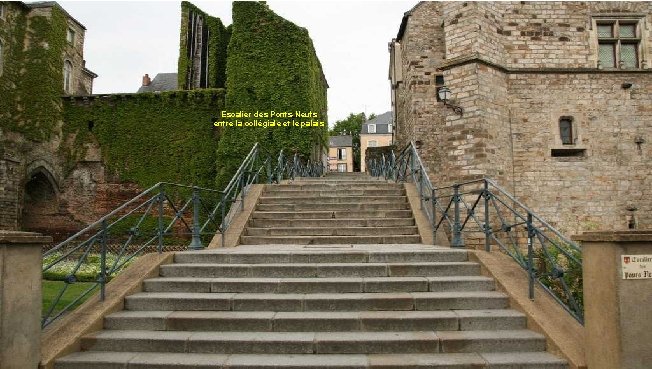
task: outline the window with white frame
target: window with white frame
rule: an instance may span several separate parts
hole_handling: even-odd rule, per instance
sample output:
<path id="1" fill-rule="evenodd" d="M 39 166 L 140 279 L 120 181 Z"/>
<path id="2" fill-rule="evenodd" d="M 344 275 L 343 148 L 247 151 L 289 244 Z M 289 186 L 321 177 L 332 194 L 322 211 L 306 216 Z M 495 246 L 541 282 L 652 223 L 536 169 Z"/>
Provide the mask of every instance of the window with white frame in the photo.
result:
<path id="1" fill-rule="evenodd" d="M 337 159 L 340 160 L 345 160 L 347 159 L 347 155 L 346 148 L 338 148 L 337 151 Z"/>
<path id="2" fill-rule="evenodd" d="M 347 164 L 345 163 L 341 163 L 337 165 L 337 171 L 340 172 L 347 172 Z"/>
<path id="3" fill-rule="evenodd" d="M 74 44 L 75 38 L 75 32 L 73 29 L 69 28 L 68 28 L 66 36 L 66 39 L 69 44 Z"/>
<path id="4" fill-rule="evenodd" d="M 370 147 L 377 147 L 377 141 L 375 140 L 370 140 L 367 142 L 367 146 Z"/>
<path id="5" fill-rule="evenodd" d="M 375 133 L 376 133 L 376 125 L 374 124 L 368 124 L 368 133 L 372 134 Z"/>
<path id="6" fill-rule="evenodd" d="M 640 22 L 636 19 L 601 19 L 596 21 L 596 28 L 598 44 L 598 54 L 599 66 L 606 68 L 631 69 L 640 68 L 641 38 Z"/>
<path id="7" fill-rule="evenodd" d="M 72 63 L 69 61 L 67 59 L 64 63 L 64 92 L 68 94 L 71 94 L 72 90 Z"/>

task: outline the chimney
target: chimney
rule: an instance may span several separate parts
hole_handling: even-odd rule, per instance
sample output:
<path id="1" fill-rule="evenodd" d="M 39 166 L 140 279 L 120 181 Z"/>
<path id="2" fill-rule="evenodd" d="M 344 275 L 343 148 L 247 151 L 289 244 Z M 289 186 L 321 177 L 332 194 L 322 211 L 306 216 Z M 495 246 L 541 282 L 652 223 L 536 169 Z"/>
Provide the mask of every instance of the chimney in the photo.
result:
<path id="1" fill-rule="evenodd" d="M 148 74 L 145 74 L 143 77 L 142 82 L 142 86 L 149 86 L 151 82 L 151 80 Z"/>

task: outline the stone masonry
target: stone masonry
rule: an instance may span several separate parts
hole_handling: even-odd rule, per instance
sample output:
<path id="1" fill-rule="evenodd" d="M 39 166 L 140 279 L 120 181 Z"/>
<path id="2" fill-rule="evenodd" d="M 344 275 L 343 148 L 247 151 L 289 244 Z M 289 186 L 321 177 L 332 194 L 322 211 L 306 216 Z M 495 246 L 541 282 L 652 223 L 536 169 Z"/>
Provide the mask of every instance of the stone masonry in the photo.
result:
<path id="1" fill-rule="evenodd" d="M 650 166 L 652 127 L 652 75 L 649 62 L 652 57 L 652 2 L 421 2 L 405 14 L 397 36 L 390 45 L 390 73 L 397 143 L 400 148 L 411 140 L 421 140 L 421 155 L 436 186 L 486 176 L 496 180 L 536 212 L 566 233 L 573 234 L 586 230 L 642 228 L 652 226 L 652 173 Z M 636 66 L 627 68 L 621 62 L 610 68 L 599 63 L 598 24 L 634 24 L 635 37 L 608 42 L 636 45 Z M 461 116 L 437 100 L 437 88 L 444 84 L 453 92 L 452 103 L 465 109 Z M 563 144 L 559 125 L 562 118 L 572 120 L 572 142 Z"/>

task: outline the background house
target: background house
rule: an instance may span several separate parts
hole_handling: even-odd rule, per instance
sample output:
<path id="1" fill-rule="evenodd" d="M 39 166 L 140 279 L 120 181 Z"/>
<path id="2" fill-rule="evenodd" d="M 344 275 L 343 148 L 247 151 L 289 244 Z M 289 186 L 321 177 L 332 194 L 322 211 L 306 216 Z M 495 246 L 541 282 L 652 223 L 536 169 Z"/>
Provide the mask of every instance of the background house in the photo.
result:
<path id="1" fill-rule="evenodd" d="M 392 124 L 393 126 L 392 112 L 390 111 L 382 114 L 366 122 L 362 126 L 360 136 L 360 144 L 361 148 L 360 152 L 361 158 L 360 164 L 362 173 L 366 171 L 366 149 L 369 147 L 377 147 L 388 146 L 393 143 Z"/>
<path id="2" fill-rule="evenodd" d="M 346 172 L 353 172 L 353 151 L 352 136 L 348 135 L 341 135 L 339 136 L 331 136 L 329 139 L 329 146 L 328 165 L 329 171 Z"/>

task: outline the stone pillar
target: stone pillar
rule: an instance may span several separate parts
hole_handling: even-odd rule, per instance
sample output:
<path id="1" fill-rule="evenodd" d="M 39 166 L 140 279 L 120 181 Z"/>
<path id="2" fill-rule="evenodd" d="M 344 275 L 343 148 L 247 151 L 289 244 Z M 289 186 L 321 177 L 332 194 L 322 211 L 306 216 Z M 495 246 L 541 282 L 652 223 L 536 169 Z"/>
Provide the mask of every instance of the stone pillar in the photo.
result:
<path id="1" fill-rule="evenodd" d="M 51 237 L 46 237 L 36 233 L 5 231 L 0 231 L 0 361 L 2 369 L 37 369 L 40 361 L 41 317 L 42 294 L 41 287 L 42 271 L 42 245 L 51 242 Z"/>
<path id="2" fill-rule="evenodd" d="M 648 262 L 644 255 L 652 255 L 652 230 L 648 231 L 614 232 L 590 232 L 574 238 L 582 242 L 584 300 L 585 308 L 586 358 L 589 369 L 649 369 L 652 362 L 652 351 L 650 347 L 652 340 L 652 277 L 648 274 L 652 272 L 652 262 Z M 640 277 L 646 279 L 624 279 L 623 264 L 628 271 L 633 267 L 647 272 L 641 272 Z M 638 276 L 636 273 L 627 277 Z"/>

